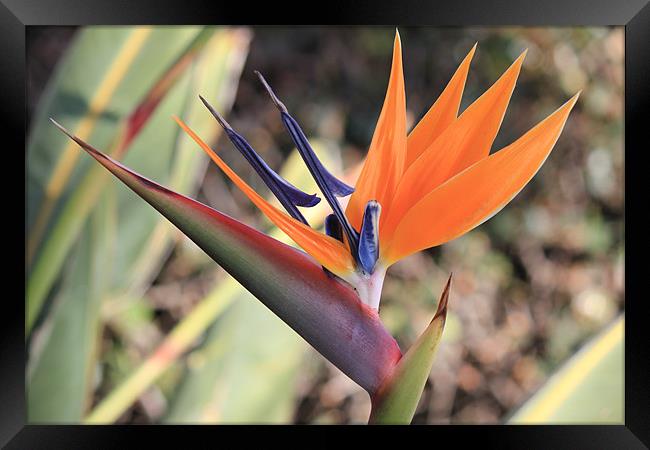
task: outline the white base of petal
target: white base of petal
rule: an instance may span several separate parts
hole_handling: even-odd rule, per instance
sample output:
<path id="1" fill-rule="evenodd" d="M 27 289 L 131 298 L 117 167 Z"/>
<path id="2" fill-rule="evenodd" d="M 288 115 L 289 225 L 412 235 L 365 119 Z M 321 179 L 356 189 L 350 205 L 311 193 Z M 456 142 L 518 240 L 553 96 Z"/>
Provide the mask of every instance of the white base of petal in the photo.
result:
<path id="1" fill-rule="evenodd" d="M 378 311 L 385 276 L 387 268 L 385 266 L 378 264 L 372 274 L 359 274 L 353 282 L 354 287 L 357 291 L 362 302 L 372 308 Z"/>

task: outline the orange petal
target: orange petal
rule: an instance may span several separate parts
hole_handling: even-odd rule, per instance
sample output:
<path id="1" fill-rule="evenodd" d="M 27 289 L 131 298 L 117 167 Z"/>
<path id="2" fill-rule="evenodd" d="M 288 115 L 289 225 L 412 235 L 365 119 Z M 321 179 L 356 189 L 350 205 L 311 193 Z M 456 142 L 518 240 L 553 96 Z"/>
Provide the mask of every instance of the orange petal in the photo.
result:
<path id="1" fill-rule="evenodd" d="M 534 175 L 546 159 L 562 131 L 568 115 L 578 98 L 579 92 L 561 107 L 512 144 L 469 167 L 432 191 L 406 213 L 396 229 L 391 243 L 382 256 L 390 264 L 412 253 L 447 242 L 467 232 L 490 218 L 515 197 Z"/>
<path id="2" fill-rule="evenodd" d="M 459 66 L 455 73 L 442 93 L 424 116 L 410 133 L 407 140 L 407 155 L 405 165 L 407 167 L 415 161 L 435 140 L 448 126 L 456 120 L 471 61 L 476 50 L 477 44 L 475 44 Z"/>
<path id="3" fill-rule="evenodd" d="M 355 192 L 351 196 L 346 210 L 346 214 L 352 226 L 358 231 L 361 226 L 362 218 L 365 207 L 369 200 L 377 200 L 384 209 L 388 208 L 396 187 L 403 172 L 406 155 L 406 106 L 402 65 L 401 43 L 398 32 L 395 37 L 391 73 L 385 99 L 371 143 L 366 160 L 355 188 Z"/>
<path id="4" fill-rule="evenodd" d="M 397 189 L 392 203 L 393 207 L 389 210 L 385 221 L 379 229 L 384 243 L 392 234 L 396 225 L 406 212 L 424 196 L 453 176 L 488 155 L 492 144 L 500 127 L 525 56 L 524 51 L 501 77 L 480 97 L 463 112 L 460 117 L 447 128 L 406 170 Z"/>
<path id="5" fill-rule="evenodd" d="M 267 217 L 272 222 L 281 229 L 301 247 L 322 265 L 335 274 L 343 276 L 350 273 L 354 268 L 354 262 L 350 253 L 344 244 L 307 226 L 276 208 L 258 194 L 230 168 L 227 164 L 180 119 L 174 116 L 176 121 L 183 129 L 210 157 L 220 168 Z"/>

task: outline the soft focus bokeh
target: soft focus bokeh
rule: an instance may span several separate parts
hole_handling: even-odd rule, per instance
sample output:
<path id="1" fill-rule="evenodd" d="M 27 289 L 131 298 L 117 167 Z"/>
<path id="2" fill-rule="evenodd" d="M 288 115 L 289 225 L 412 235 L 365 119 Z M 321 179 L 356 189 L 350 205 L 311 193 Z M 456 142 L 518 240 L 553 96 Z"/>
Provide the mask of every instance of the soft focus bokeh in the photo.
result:
<path id="1" fill-rule="evenodd" d="M 429 323 L 448 273 L 454 277 L 446 330 L 413 423 L 502 423 L 586 342 L 614 320 L 623 310 L 624 293 L 623 126 L 624 35 L 622 28 L 401 28 L 409 121 L 412 126 L 437 97 L 466 53 L 478 41 L 464 95 L 461 111 L 487 89 L 526 47 L 528 53 L 493 152 L 509 144 L 581 89 L 582 94 L 554 150 L 535 178 L 504 210 L 474 231 L 445 245 L 409 257 L 391 268 L 384 286 L 380 316 L 405 350 Z M 214 323 L 117 419 L 117 423 L 216 423 L 223 422 L 364 423 L 371 408 L 367 394 L 314 351 L 278 319 L 248 296 L 230 303 Z M 339 174 L 354 167 L 364 158 L 383 100 L 389 72 L 394 28 L 293 28 L 263 27 L 250 29 L 250 47 L 227 119 L 273 167 L 280 170 L 293 148 L 276 111 L 252 70 L 260 70 L 311 139 L 340 159 Z M 177 239 L 150 286 L 137 299 L 102 299 L 101 324 L 85 412 L 90 411 L 149 357 L 163 338 L 209 295 L 225 295 L 218 286 L 230 277 L 187 239 Z M 34 117 L 51 75 L 80 31 L 74 28 L 34 28 L 28 35 L 28 118 Z M 259 212 L 214 166 L 209 166 L 195 198 L 260 230 L 270 227 Z M 230 166 L 261 193 L 267 194 L 260 180 L 224 135 L 213 143 Z M 47 326 L 41 326 L 32 342 L 32 354 L 48 340 Z M 303 177 L 307 169 L 293 169 Z M 137 170 L 148 176 L 146 165 Z"/>

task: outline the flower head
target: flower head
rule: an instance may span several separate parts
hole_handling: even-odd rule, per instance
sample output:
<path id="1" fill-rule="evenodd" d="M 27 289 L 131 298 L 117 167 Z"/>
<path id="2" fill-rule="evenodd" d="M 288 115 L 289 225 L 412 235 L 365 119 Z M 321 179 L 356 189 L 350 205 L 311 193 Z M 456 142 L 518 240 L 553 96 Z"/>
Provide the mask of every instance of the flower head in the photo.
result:
<path id="1" fill-rule="evenodd" d="M 352 285 L 364 303 L 377 309 L 384 275 L 388 267 L 410 254 L 445 243 L 471 230 L 497 213 L 529 182 L 550 153 L 579 94 L 575 96 L 513 143 L 490 155 L 490 150 L 501 124 L 526 53 L 522 53 L 492 86 L 458 116 L 458 112 L 470 64 L 476 45 L 469 52 L 438 99 L 409 134 L 406 128 L 406 105 L 400 36 L 395 36 L 391 70 L 385 99 L 364 165 L 354 188 L 337 179 L 320 162 L 299 125 L 261 74 L 257 73 L 279 111 L 281 119 L 333 213 L 326 220 L 325 234 L 310 227 L 297 208 L 313 206 L 320 199 L 297 189 L 270 169 L 246 141 L 202 98 L 206 105 L 224 128 L 230 140 L 252 165 L 285 209 L 286 213 L 267 202 L 230 169 L 221 158 L 180 119 L 175 120 L 267 217 L 326 269 Z M 345 211 L 338 199 L 350 195 Z"/>

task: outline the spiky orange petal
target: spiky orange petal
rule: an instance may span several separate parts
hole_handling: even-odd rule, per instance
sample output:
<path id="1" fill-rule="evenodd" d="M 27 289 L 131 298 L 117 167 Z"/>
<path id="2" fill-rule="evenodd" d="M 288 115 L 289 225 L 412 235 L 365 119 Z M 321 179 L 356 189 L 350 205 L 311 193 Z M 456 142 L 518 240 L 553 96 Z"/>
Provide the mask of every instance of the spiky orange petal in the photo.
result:
<path id="1" fill-rule="evenodd" d="M 424 116 L 413 129 L 408 136 L 407 143 L 407 154 L 405 168 L 411 165 L 435 140 L 448 126 L 456 120 L 465 85 L 471 61 L 476 50 L 477 44 L 475 44 L 466 56 L 443 91 L 435 102 Z"/>
<path id="2" fill-rule="evenodd" d="M 402 64 L 401 44 L 399 34 L 396 33 L 394 44 L 391 73 L 385 99 L 363 168 L 347 207 L 346 214 L 351 224 L 356 230 L 360 230 L 364 210 L 368 201 L 377 200 L 384 208 L 388 208 L 395 189 L 403 173 L 406 156 L 406 105 Z"/>
<path id="3" fill-rule="evenodd" d="M 281 229 L 309 254 L 322 265 L 337 275 L 344 276 L 350 273 L 354 268 L 354 262 L 350 253 L 344 244 L 311 228 L 281 211 L 268 202 L 258 194 L 244 181 L 193 131 L 178 117 L 173 118 L 180 126 L 210 157 L 231 180 L 268 218 L 272 222 Z"/>
<path id="4" fill-rule="evenodd" d="M 526 52 L 525 50 L 492 86 L 463 112 L 460 117 L 447 128 L 406 170 L 398 186 L 387 216 L 380 229 L 381 241 L 387 244 L 397 224 L 404 214 L 424 196 L 456 174 L 487 156 L 501 124 L 522 65 Z"/>
<path id="5" fill-rule="evenodd" d="M 467 232 L 490 218 L 508 203 L 528 182 L 541 166 L 551 151 L 563 128 L 569 113 L 577 100 L 579 92 L 557 110 L 512 144 L 467 168 L 432 191 L 407 212 L 397 227 L 390 245 L 381 256 L 389 264 L 418 251 L 445 243 Z"/>

